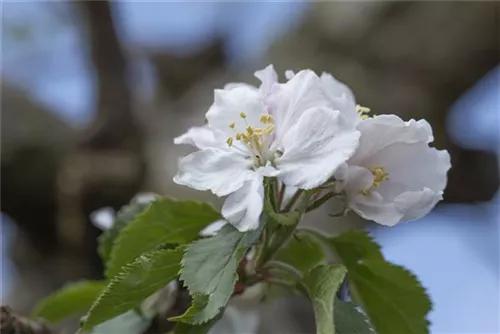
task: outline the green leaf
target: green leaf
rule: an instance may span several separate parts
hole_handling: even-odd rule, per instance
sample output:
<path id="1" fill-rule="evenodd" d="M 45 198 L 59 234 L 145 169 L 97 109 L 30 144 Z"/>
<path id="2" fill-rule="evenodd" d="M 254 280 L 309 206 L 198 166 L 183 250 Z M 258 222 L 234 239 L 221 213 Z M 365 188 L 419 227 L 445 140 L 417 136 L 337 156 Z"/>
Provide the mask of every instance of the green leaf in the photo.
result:
<path id="1" fill-rule="evenodd" d="M 297 231 L 293 237 L 289 239 L 285 245 L 276 253 L 274 260 L 286 263 L 292 266 L 304 274 L 313 268 L 326 261 L 326 255 L 321 245 L 316 238 L 306 233 L 299 231 Z"/>
<path id="2" fill-rule="evenodd" d="M 151 295 L 177 277 L 184 248 L 179 247 L 175 249 L 161 250 L 154 251 L 140 256 L 136 260 L 124 267 L 120 273 L 113 278 L 93 304 L 86 318 L 82 327 L 84 329 L 89 329 L 109 319 L 113 318 L 134 308 L 139 306 L 143 300 Z"/>
<path id="3" fill-rule="evenodd" d="M 236 270 L 245 253 L 261 234 L 262 227 L 254 231 L 240 232 L 231 225 L 226 225 L 213 237 L 196 241 L 189 246 L 182 260 L 181 279 L 194 298 L 195 303 L 185 314 L 172 320 L 197 324 L 205 322 L 215 317 L 227 303 L 232 294 L 237 277 Z"/>
<path id="4" fill-rule="evenodd" d="M 335 302 L 335 309 L 334 313 L 336 334 L 374 334 L 367 320 L 363 314 L 359 312 L 353 304 L 336 299 Z"/>
<path id="5" fill-rule="evenodd" d="M 111 228 L 103 232 L 98 238 L 99 242 L 99 246 L 98 251 L 104 263 L 106 263 L 109 259 L 110 254 L 116 238 L 122 230 L 125 227 L 147 208 L 151 203 L 132 203 L 121 208 L 118 212 L 115 220 Z"/>
<path id="6" fill-rule="evenodd" d="M 222 310 L 217 316 L 210 320 L 204 323 L 200 324 L 191 324 L 180 322 L 176 325 L 174 330 L 174 334 L 204 334 L 208 333 L 213 326 L 219 321 L 223 314 Z"/>
<path id="7" fill-rule="evenodd" d="M 346 268 L 342 265 L 320 265 L 308 272 L 302 282 L 307 291 L 312 303 L 315 315 L 316 331 L 319 334 L 335 334 L 334 311 L 334 301 L 337 291 L 344 279 L 346 272 Z"/>
<path id="8" fill-rule="evenodd" d="M 55 323 L 67 317 L 87 311 L 105 286 L 105 282 L 95 281 L 83 281 L 79 282 L 68 284 L 44 299 L 37 304 L 33 312 L 33 316 L 43 318 L 52 323 Z"/>
<path id="9" fill-rule="evenodd" d="M 200 231 L 209 224 L 221 218 L 220 214 L 209 204 L 193 201 L 179 201 L 169 198 L 161 198 L 152 203 L 146 211 L 138 216 L 136 219 L 124 228 L 115 241 L 115 244 L 111 252 L 106 273 L 106 277 L 112 277 L 120 271 L 121 267 L 132 261 L 137 257 L 146 252 L 152 251 L 165 244 L 186 244 L 198 238 Z"/>
<path id="10" fill-rule="evenodd" d="M 432 307 L 431 302 L 424 289 L 416 277 L 404 268 L 385 261 L 378 245 L 364 232 L 357 231 L 355 232 L 347 232 L 337 237 L 330 239 L 330 246 L 348 269 L 349 286 L 354 301 L 364 309 L 377 333 L 381 334 L 388 333 L 428 333 L 428 322 L 426 318 Z"/>
<path id="11" fill-rule="evenodd" d="M 90 333 L 91 334 L 108 334 L 112 333 L 127 334 L 133 334 L 142 333 L 149 327 L 151 323 L 151 319 L 140 315 L 136 311 L 132 310 L 100 324 L 94 327 Z"/>

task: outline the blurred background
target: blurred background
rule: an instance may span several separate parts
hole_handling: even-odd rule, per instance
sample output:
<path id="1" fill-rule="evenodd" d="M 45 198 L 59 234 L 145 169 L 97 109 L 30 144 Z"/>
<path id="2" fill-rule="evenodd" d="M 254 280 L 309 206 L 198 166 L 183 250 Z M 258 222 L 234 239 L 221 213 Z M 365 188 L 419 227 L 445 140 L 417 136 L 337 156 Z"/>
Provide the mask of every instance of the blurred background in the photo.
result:
<path id="1" fill-rule="evenodd" d="M 500 135 L 500 3 L 494 2 L 166 2 L 1 2 L 1 257 L 1 297 L 19 313 L 28 314 L 37 300 L 68 281 L 84 278 L 100 278 L 102 267 L 95 249 L 99 230 L 89 223 L 89 213 L 106 205 L 118 209 L 140 191 L 151 191 L 182 198 L 193 197 L 218 203 L 215 197 L 172 184 L 179 157 L 191 151 L 187 147 L 174 147 L 172 140 L 192 126 L 201 125 L 215 89 L 235 80 L 258 83 L 251 73 L 272 62 L 284 81 L 284 70 L 310 69 L 329 72 L 352 88 L 359 104 L 370 107 L 376 114 L 395 113 L 404 118 L 426 118 L 435 129 L 435 146 L 451 152 L 452 164 L 444 201 L 426 218 L 387 229 L 350 217 L 336 221 L 326 215 L 328 209 L 313 213 L 307 222 L 333 232 L 365 225 L 380 242 L 388 258 L 412 269 L 427 287 L 434 302 L 431 328 L 434 333 L 500 333 L 500 228 L 498 207 Z M 296 299 L 268 304 L 260 309 L 260 332 L 310 333 L 312 314 L 304 302 Z"/>

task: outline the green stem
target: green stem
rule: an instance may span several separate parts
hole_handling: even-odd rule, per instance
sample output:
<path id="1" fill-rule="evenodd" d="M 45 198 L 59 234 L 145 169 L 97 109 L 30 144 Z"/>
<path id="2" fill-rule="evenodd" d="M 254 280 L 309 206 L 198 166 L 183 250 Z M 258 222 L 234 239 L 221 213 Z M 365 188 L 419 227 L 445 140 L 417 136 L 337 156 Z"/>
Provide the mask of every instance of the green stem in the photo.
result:
<path id="1" fill-rule="evenodd" d="M 278 197 L 276 203 L 276 212 L 280 212 L 281 211 L 281 207 L 283 202 L 284 194 L 285 194 L 286 186 L 283 182 L 278 192 Z M 277 183 L 276 183 L 277 185 L 279 184 Z"/>
<path id="2" fill-rule="evenodd" d="M 309 206 L 307 207 L 306 212 L 306 213 L 314 210 L 318 208 L 326 202 L 332 198 L 333 198 L 339 195 L 341 195 L 337 193 L 331 192 L 316 200 Z"/>
<path id="3" fill-rule="evenodd" d="M 274 261 L 270 261 L 263 267 L 271 269 L 278 269 L 288 273 L 291 275 L 298 281 L 302 279 L 302 273 L 297 269 L 289 264 L 280 261 L 276 261 L 272 260 Z"/>
<path id="4" fill-rule="evenodd" d="M 304 190 L 300 189 L 298 189 L 285 207 L 284 212 L 290 212 L 293 207 L 298 200 L 304 192 Z"/>

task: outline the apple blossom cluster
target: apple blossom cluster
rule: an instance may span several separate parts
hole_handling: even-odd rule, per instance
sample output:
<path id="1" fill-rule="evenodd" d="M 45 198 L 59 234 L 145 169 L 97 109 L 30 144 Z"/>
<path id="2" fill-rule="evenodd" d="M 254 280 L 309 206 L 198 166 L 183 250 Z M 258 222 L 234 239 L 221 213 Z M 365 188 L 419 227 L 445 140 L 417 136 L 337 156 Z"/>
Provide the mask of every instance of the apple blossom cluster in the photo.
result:
<path id="1" fill-rule="evenodd" d="M 309 69 L 296 73 L 286 71 L 287 82 L 279 83 L 274 67 L 270 65 L 254 74 L 262 82 L 259 88 L 243 83 L 232 83 L 214 92 L 214 102 L 206 114 L 207 125 L 192 128 L 174 140 L 175 144 L 189 144 L 199 149 L 180 160 L 178 172 L 173 182 L 199 190 L 209 190 L 217 196 L 226 197 L 222 209 L 223 217 L 240 231 L 257 229 L 264 208 L 266 179 L 272 181 L 277 212 L 292 211 L 300 196 L 306 203 L 301 213 L 317 207 L 331 198 L 341 198 L 346 204 L 344 211 L 351 210 L 363 217 L 381 224 L 391 226 L 401 221 L 416 219 L 426 215 L 442 197 L 450 164 L 450 157 L 447 151 L 441 151 L 429 146 L 433 139 L 432 129 L 425 120 L 404 121 L 396 115 L 370 115 L 370 109 L 357 105 L 352 90 L 326 72 L 319 76 Z"/>

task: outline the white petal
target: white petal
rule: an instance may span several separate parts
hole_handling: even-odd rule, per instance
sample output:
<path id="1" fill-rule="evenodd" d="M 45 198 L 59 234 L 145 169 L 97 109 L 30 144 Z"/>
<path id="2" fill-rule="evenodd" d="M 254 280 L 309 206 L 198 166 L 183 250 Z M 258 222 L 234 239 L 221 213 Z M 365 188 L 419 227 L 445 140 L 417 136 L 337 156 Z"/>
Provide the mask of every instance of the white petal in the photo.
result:
<path id="1" fill-rule="evenodd" d="M 355 99 L 354 95 L 348 86 L 337 80 L 330 74 L 323 72 L 320 78 L 323 84 L 325 91 L 331 102 L 333 109 L 341 111 L 343 116 L 347 118 L 350 122 L 354 124 L 358 124 L 361 120 L 360 115 L 357 113 Z"/>
<path id="2" fill-rule="evenodd" d="M 374 155 L 363 162 L 364 166 L 369 168 L 382 166 L 388 174 L 389 179 L 383 182 L 378 190 L 387 200 L 391 200 L 395 197 L 394 189 L 385 189 L 389 187 L 397 187 L 404 191 L 420 191 L 425 188 L 429 188 L 437 192 L 443 191 L 447 182 L 447 173 L 451 166 L 448 152 L 429 147 L 425 140 L 421 142 L 409 144 L 403 143 L 397 143 L 390 145 L 379 151 Z M 393 193 L 392 197 L 388 194 Z"/>
<path id="3" fill-rule="evenodd" d="M 245 132 L 246 125 L 256 126 L 260 126 L 260 115 L 267 113 L 262 94 L 258 89 L 247 86 L 239 86 L 228 90 L 215 90 L 214 95 L 214 102 L 208 111 L 206 115 L 210 128 L 214 130 L 218 130 L 222 132 L 227 136 L 234 136 L 236 132 Z M 228 126 L 234 122 L 236 126 L 233 130 Z M 240 113 L 246 114 L 246 119 L 240 118 Z"/>
<path id="4" fill-rule="evenodd" d="M 249 179 L 254 172 L 249 170 L 252 164 L 251 161 L 232 151 L 213 148 L 201 151 L 195 152 L 181 159 L 180 161 L 178 174 L 174 178 L 175 183 L 183 185 L 199 190 L 210 190 L 217 196 L 225 196 L 241 188 L 247 179 Z"/>
<path id="5" fill-rule="evenodd" d="M 246 182 L 239 190 L 229 195 L 223 205 L 221 212 L 225 219 L 241 232 L 258 228 L 263 207 L 264 194 L 263 177 L 257 173 L 254 173 L 252 178 Z"/>
<path id="6" fill-rule="evenodd" d="M 281 141 L 282 136 L 294 125 L 305 111 L 312 108 L 324 106 L 328 106 L 330 103 L 323 89 L 323 85 L 319 77 L 312 70 L 304 70 L 297 73 L 288 83 L 276 85 L 276 90 L 273 94 L 269 102 L 273 108 L 273 114 L 275 118 L 277 141 Z"/>
<path id="7" fill-rule="evenodd" d="M 413 120 L 405 122 L 396 115 L 380 115 L 361 121 L 358 125 L 358 129 L 361 133 L 361 136 L 359 148 L 351 159 L 349 164 L 363 165 L 363 161 L 389 145 L 400 142 L 409 144 L 413 143 L 422 142 L 428 143 L 432 137 L 432 131 L 430 134 L 430 125 L 424 120 L 417 121 Z"/>
<path id="8" fill-rule="evenodd" d="M 200 232 L 200 236 L 209 237 L 207 236 L 212 236 L 216 235 L 219 230 L 228 223 L 223 218 L 212 223 L 207 226 Z"/>
<path id="9" fill-rule="evenodd" d="M 436 192 L 429 188 L 425 188 L 421 191 L 405 192 L 398 196 L 394 199 L 394 203 L 397 208 L 404 213 L 402 220 L 405 221 L 418 219 L 428 214 L 432 209 L 442 198 L 442 192 Z"/>
<path id="10" fill-rule="evenodd" d="M 350 206 L 351 209 L 365 219 L 373 221 L 382 225 L 389 226 L 393 226 L 399 222 L 400 222 L 404 215 L 404 213 L 395 206 L 394 203 L 386 203 L 380 202 L 380 197 L 378 197 L 376 192 L 372 192 L 364 198 L 360 200 L 352 203 Z"/>
<path id="11" fill-rule="evenodd" d="M 357 166 L 349 166 L 346 172 L 346 176 L 344 180 L 345 186 L 344 188 L 348 197 L 348 200 L 354 200 L 361 195 L 361 191 L 368 189 L 372 186 L 373 182 L 373 174 L 367 169 L 363 167 Z"/>
<path id="12" fill-rule="evenodd" d="M 186 144 L 194 146 L 200 149 L 203 149 L 213 147 L 221 147 L 221 141 L 217 141 L 214 132 L 207 126 L 200 127 L 193 127 L 189 129 L 186 133 L 174 139 L 174 144 Z"/>
<path id="13" fill-rule="evenodd" d="M 323 72 L 320 78 L 324 85 L 326 92 L 332 97 L 338 98 L 339 97 L 345 96 L 351 100 L 351 101 L 355 102 L 355 98 L 353 93 L 351 89 L 345 84 L 341 82 L 336 79 L 329 73 Z"/>
<path id="14" fill-rule="evenodd" d="M 360 133 L 345 123 L 339 111 L 326 108 L 314 108 L 301 115 L 297 122 L 289 131 L 284 134 L 282 142 L 283 154 L 276 162 L 279 173 L 279 177 L 285 184 L 294 186 L 304 189 L 310 189 L 319 186 L 330 178 L 339 166 L 351 157 L 357 147 Z"/>
<path id="15" fill-rule="evenodd" d="M 254 74 L 261 82 L 260 91 L 265 95 L 269 95 L 267 94 L 271 93 L 272 86 L 278 82 L 278 78 L 277 74 L 274 69 L 273 65 L 268 65 L 268 66 L 261 70 L 255 72 Z"/>
<path id="16" fill-rule="evenodd" d="M 295 72 L 291 70 L 286 70 L 285 72 L 285 76 L 287 80 L 288 80 L 292 79 L 295 75 Z"/>
<path id="17" fill-rule="evenodd" d="M 93 225 L 102 230 L 105 231 L 111 228 L 114 222 L 116 215 L 116 214 L 115 210 L 111 207 L 106 207 L 93 211 L 90 215 L 90 219 Z"/>
<path id="18" fill-rule="evenodd" d="M 160 195 L 152 192 L 142 192 L 137 194 L 132 198 L 131 202 L 134 203 L 142 204 L 146 204 L 150 203 L 154 201 L 160 197 Z"/>

